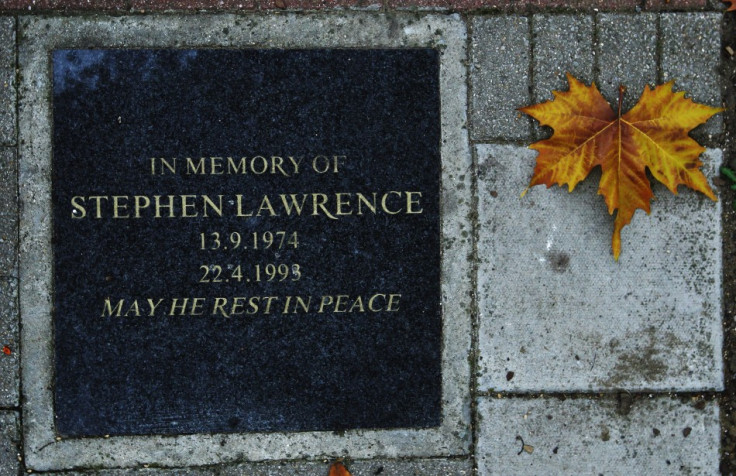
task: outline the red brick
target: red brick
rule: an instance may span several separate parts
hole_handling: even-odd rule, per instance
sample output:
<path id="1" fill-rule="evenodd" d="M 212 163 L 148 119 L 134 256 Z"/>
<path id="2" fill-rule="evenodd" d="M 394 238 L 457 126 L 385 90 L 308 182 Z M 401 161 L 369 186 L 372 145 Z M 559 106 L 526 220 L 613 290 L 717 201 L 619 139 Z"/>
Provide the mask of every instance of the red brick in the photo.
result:
<path id="1" fill-rule="evenodd" d="M 389 8 L 404 9 L 410 8 L 460 10 L 464 11 L 484 9 L 493 10 L 497 10 L 505 12 L 513 12 L 524 11 L 530 0 L 389 0 L 388 4 Z"/>
<path id="2" fill-rule="evenodd" d="M 642 0 L 530 0 L 530 4 L 536 10 L 555 9 L 559 9 L 583 11 L 633 11 L 642 6 Z"/>
<path id="3" fill-rule="evenodd" d="M 497 10 L 505 12 L 516 12 L 557 10 L 568 11 L 633 11 L 638 7 L 642 7 L 642 0 L 389 0 L 389 8 L 438 8 L 452 10 Z"/>
<path id="4" fill-rule="evenodd" d="M 260 0 L 260 8 L 263 10 L 316 10 L 338 8 L 374 8 L 382 6 L 382 0 Z"/>
<path id="5" fill-rule="evenodd" d="M 131 12 L 174 10 L 252 10 L 256 8 L 256 0 L 3 0 L 0 4 L 0 11 L 9 11 L 13 10 L 26 11 L 99 11 Z"/>
<path id="6" fill-rule="evenodd" d="M 684 10 L 702 10 L 707 8 L 708 4 L 707 0 L 647 0 L 645 8 L 650 11 Z"/>

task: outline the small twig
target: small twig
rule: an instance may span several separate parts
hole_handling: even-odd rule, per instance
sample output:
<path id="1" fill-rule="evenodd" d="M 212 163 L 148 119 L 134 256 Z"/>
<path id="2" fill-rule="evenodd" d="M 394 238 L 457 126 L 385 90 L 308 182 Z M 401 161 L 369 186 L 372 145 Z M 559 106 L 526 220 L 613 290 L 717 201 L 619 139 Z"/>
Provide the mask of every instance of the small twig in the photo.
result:
<path id="1" fill-rule="evenodd" d="M 37 449 L 39 450 L 36 451 L 41 451 L 47 447 L 51 445 L 56 443 L 58 441 L 52 441 L 48 443 Z"/>

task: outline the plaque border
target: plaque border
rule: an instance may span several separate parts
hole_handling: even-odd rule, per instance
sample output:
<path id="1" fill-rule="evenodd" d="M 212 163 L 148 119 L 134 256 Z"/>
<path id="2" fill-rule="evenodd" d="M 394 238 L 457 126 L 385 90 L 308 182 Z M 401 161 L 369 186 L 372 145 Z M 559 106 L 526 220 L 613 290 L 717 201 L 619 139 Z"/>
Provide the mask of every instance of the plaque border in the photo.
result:
<path id="1" fill-rule="evenodd" d="M 472 198 L 472 161 L 467 130 L 467 28 L 459 15 L 382 14 L 374 12 L 343 12 L 336 14 L 210 14 L 134 16 L 54 17 L 21 17 L 19 21 L 19 188 L 21 201 L 19 263 L 21 326 L 21 364 L 23 407 L 24 456 L 28 469 L 40 471 L 95 467 L 99 468 L 136 467 L 149 464 L 161 467 L 197 466 L 231 462 L 310 459 L 345 455 L 355 459 L 372 458 L 460 456 L 469 454 L 473 434 L 470 419 L 471 387 L 470 364 L 473 310 L 471 257 L 473 252 Z M 440 427 L 425 429 L 351 430 L 339 433 L 328 431 L 242 433 L 59 438 L 54 429 L 53 392 L 54 359 L 52 305 L 53 261 L 51 238 L 52 79 L 51 74 L 51 51 L 58 49 L 93 48 L 234 48 L 436 48 L 440 53 L 441 140 L 442 171 L 440 197 L 441 243 L 442 375 L 442 418 Z"/>

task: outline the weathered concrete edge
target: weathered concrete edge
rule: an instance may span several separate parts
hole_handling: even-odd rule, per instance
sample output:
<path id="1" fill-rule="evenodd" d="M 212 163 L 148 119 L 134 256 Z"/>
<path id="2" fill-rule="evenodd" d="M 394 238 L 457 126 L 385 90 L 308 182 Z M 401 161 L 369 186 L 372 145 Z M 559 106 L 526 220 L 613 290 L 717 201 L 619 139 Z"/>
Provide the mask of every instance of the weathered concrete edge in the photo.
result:
<path id="1" fill-rule="evenodd" d="M 470 181 L 471 159 L 466 126 L 466 28 L 459 16 L 376 15 L 357 12 L 337 15 L 161 15 L 142 17 L 95 17 L 89 18 L 21 17 L 19 22 L 20 114 L 19 186 L 21 203 L 20 287 L 23 393 L 26 403 L 23 408 L 26 464 L 30 470 L 47 470 L 92 467 L 133 467 L 149 463 L 164 466 L 203 465 L 235 461 L 310 458 L 348 454 L 353 458 L 468 455 L 470 442 L 470 366 L 468 360 L 471 336 L 471 285 L 467 260 L 472 248 L 470 232 L 467 239 L 453 239 L 463 230 L 470 230 Z M 49 51 L 57 48 L 112 47 L 434 47 L 441 51 L 443 191 L 443 232 L 442 285 L 443 307 L 443 424 L 437 429 L 347 431 L 343 436 L 328 432 L 232 434 L 95 438 L 55 440 L 53 404 L 53 351 L 51 305 L 52 272 L 50 199 L 51 121 Z"/>
<path id="2" fill-rule="evenodd" d="M 611 474 L 622 475 L 635 474 L 663 475 L 682 474 L 714 475 L 719 474 L 720 430 L 718 423 L 720 411 L 717 400 L 692 400 L 670 395 L 641 396 L 622 406 L 620 399 L 612 396 L 600 398 L 588 395 L 563 400 L 553 397 L 502 399 L 483 397 L 478 399 L 479 416 L 489 423 L 483 426 L 476 449 L 479 474 Z M 517 434 L 525 443 L 533 446 L 534 451 L 520 453 L 521 442 L 515 439 Z"/>

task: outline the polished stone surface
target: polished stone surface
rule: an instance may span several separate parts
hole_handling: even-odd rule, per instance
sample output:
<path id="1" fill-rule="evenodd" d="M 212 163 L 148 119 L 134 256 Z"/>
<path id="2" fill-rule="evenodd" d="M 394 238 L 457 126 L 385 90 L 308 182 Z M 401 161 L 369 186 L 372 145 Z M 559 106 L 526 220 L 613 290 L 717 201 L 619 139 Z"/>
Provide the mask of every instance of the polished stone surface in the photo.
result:
<path id="1" fill-rule="evenodd" d="M 52 173 L 56 387 L 56 426 L 61 435 L 149 434 L 371 428 L 430 427 L 440 423 L 442 322 L 440 313 L 439 190 L 440 171 L 439 62 L 437 50 L 322 50 L 57 50 L 53 56 L 53 169 Z"/>

